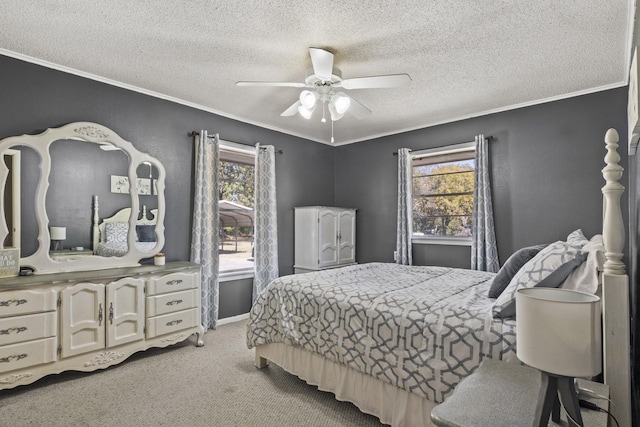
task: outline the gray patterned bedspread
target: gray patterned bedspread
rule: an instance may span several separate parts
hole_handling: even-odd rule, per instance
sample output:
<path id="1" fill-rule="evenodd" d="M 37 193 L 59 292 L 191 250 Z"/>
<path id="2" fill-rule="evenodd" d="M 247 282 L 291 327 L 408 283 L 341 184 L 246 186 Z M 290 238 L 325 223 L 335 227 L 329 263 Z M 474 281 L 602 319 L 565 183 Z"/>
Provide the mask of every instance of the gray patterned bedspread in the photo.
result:
<path id="1" fill-rule="evenodd" d="M 406 266 L 382 263 L 370 263 L 324 271 L 280 277 L 271 283 L 258 298 L 251 311 L 247 335 L 248 348 L 267 343 L 284 343 L 300 347 L 436 402 L 442 402 L 460 380 L 471 373 L 485 357 L 511 361 L 515 361 L 515 320 L 492 319 L 491 306 L 494 301 L 486 296 L 494 274 L 470 270 L 423 266 Z"/>

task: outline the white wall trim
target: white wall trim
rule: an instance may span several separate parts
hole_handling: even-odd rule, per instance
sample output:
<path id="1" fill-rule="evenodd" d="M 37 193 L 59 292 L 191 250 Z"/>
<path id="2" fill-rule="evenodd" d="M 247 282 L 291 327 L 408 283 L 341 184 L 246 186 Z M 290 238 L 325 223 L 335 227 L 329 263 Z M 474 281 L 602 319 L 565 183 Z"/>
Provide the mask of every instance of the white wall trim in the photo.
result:
<path id="1" fill-rule="evenodd" d="M 220 272 L 218 280 L 220 282 L 225 282 L 246 279 L 254 279 L 254 273 L 253 269 L 249 270 L 245 270 L 225 272 Z"/>
<path id="2" fill-rule="evenodd" d="M 431 245 L 438 245 L 461 246 L 472 246 L 472 238 L 460 237 L 429 237 L 412 237 L 412 244 Z"/>
<path id="3" fill-rule="evenodd" d="M 414 159 L 440 155 L 471 151 L 475 151 L 475 141 L 470 141 L 472 142 L 468 142 L 444 146 L 414 151 L 411 152 L 411 158 Z"/>
<path id="4" fill-rule="evenodd" d="M 244 313 L 246 314 L 242 314 L 234 316 L 221 319 L 219 319 L 217 325 L 219 326 L 232 323 L 238 322 L 240 321 L 249 319 L 249 313 Z"/>

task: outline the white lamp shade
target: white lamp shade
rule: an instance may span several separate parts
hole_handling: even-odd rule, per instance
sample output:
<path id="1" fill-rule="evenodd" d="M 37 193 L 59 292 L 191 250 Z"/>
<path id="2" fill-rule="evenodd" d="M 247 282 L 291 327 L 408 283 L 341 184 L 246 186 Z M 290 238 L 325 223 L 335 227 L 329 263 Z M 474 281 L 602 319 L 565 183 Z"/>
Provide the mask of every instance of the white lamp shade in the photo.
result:
<path id="1" fill-rule="evenodd" d="M 50 239 L 53 240 L 65 240 L 66 238 L 66 227 L 56 227 L 52 226 L 51 228 L 50 226 Z"/>
<path id="2" fill-rule="evenodd" d="M 303 90 L 300 95 L 299 98 L 300 102 L 306 109 L 311 110 L 314 106 L 317 100 L 317 97 L 315 93 L 308 90 Z"/>
<path id="3" fill-rule="evenodd" d="M 298 107 L 298 111 L 301 116 L 306 119 L 310 119 L 315 108 L 313 107 L 310 109 L 307 108 L 302 105 Z"/>
<path id="4" fill-rule="evenodd" d="M 344 114 L 348 109 L 350 105 L 351 100 L 348 96 L 339 94 L 336 94 L 331 97 L 331 101 L 335 107 L 336 112 L 339 114 Z"/>
<path id="5" fill-rule="evenodd" d="M 516 294 L 516 316 L 517 357 L 524 363 L 547 373 L 570 377 L 593 377 L 601 372 L 602 349 L 601 324 L 601 311 L 600 298 L 591 294 L 571 290 L 551 288 L 528 288 L 518 290 Z"/>
<path id="6" fill-rule="evenodd" d="M 335 106 L 331 103 L 329 103 L 328 109 L 329 109 L 332 121 L 337 121 L 341 119 L 344 115 L 344 113 L 338 113 L 336 110 Z"/>

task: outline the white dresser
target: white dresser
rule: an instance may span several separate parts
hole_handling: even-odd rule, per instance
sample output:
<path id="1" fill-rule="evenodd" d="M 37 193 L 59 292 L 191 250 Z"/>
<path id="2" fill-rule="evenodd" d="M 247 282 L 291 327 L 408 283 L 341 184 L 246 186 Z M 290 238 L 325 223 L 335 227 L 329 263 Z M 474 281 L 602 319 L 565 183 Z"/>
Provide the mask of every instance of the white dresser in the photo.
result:
<path id="1" fill-rule="evenodd" d="M 294 269 L 295 273 L 301 273 L 356 264 L 356 209 L 348 208 L 318 206 L 294 207 L 295 237 L 295 252 Z"/>
<path id="2" fill-rule="evenodd" d="M 92 371 L 120 363 L 132 354 L 153 347 L 164 347 L 184 340 L 195 333 L 197 346 L 201 346 L 204 329 L 201 323 L 200 300 L 200 265 L 185 262 L 172 262 L 162 266 L 145 266 L 8 278 L 0 279 L 0 390 L 31 383 L 46 375 L 67 370 Z"/>

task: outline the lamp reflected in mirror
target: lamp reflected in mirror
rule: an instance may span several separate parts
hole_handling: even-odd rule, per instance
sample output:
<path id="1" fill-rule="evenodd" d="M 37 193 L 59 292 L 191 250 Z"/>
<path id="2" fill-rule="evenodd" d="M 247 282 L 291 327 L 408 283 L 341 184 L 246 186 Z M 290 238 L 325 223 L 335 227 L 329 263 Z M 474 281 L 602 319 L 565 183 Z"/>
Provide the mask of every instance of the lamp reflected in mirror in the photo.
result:
<path id="1" fill-rule="evenodd" d="M 56 251 L 64 250 L 63 249 L 62 241 L 66 240 L 66 227 L 52 226 L 48 229 L 50 229 L 50 239 L 52 243 L 52 247 L 51 250 Z"/>

